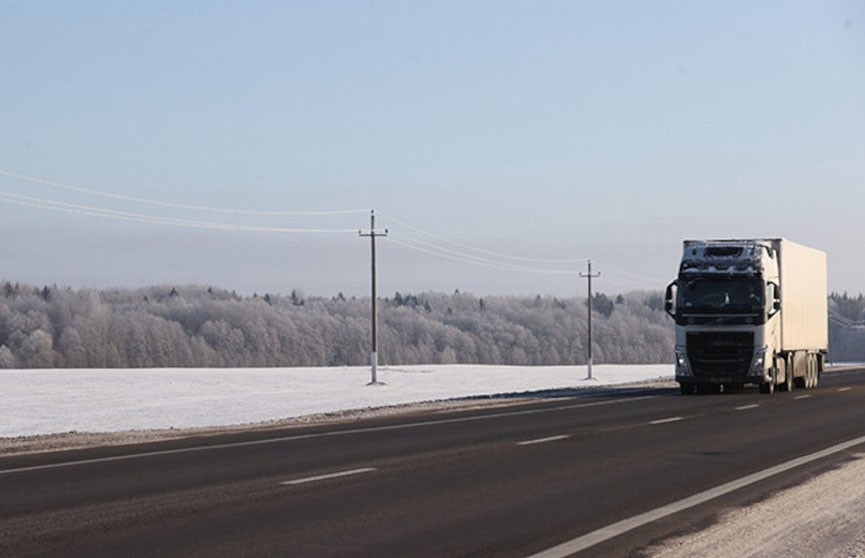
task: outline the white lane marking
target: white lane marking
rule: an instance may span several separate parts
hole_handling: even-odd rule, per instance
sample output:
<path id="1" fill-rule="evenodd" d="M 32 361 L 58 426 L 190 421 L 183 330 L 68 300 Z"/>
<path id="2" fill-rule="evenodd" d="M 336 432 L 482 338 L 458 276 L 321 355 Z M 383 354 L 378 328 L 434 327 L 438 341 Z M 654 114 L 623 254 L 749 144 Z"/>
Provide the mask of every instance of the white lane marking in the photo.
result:
<path id="1" fill-rule="evenodd" d="M 355 475 L 374 471 L 378 470 L 375 468 L 360 468 L 358 469 L 350 470 L 316 476 L 280 482 L 279 485 L 295 485 L 308 483 L 332 479 Z"/>
<path id="2" fill-rule="evenodd" d="M 798 400 L 810 398 L 813 397 L 809 394 L 802 394 L 804 395 L 795 396 L 794 399 Z"/>
<path id="3" fill-rule="evenodd" d="M 684 420 L 685 417 L 679 416 L 677 417 L 672 417 L 663 419 L 653 420 L 648 423 L 652 425 L 657 425 L 670 423 Z"/>
<path id="4" fill-rule="evenodd" d="M 342 430 L 265 439 L 157 451 L 73 461 L 0 470 L 0 475 L 55 469 L 76 466 L 132 460 L 150 457 L 201 452 L 215 450 L 257 446 L 305 440 L 408 429 L 447 424 L 463 423 L 570 410 L 638 401 L 659 397 L 654 395 L 589 402 L 547 408 L 505 412 L 475 416 L 407 423 L 387 426 Z"/>
<path id="5" fill-rule="evenodd" d="M 838 389 L 838 392 L 844 392 L 849 391 L 853 388 L 849 387 L 843 387 Z"/>
<path id="6" fill-rule="evenodd" d="M 517 445 L 524 446 L 544 443 L 556 441 L 569 438 L 569 435 L 556 435 L 558 436 L 553 436 L 539 439 L 517 442 Z"/>
<path id="7" fill-rule="evenodd" d="M 719 497 L 787 471 L 859 445 L 865 444 L 865 435 L 763 470 L 699 493 L 684 499 L 612 524 L 536 554 L 528 558 L 562 558 L 566 557 L 640 527 L 679 512 L 702 504 Z"/>
<path id="8" fill-rule="evenodd" d="M 739 411 L 743 410 L 747 410 L 760 407 L 759 406 L 759 404 L 747 404 L 749 405 L 738 406 L 740 407 L 735 407 L 735 410 L 739 410 Z"/>

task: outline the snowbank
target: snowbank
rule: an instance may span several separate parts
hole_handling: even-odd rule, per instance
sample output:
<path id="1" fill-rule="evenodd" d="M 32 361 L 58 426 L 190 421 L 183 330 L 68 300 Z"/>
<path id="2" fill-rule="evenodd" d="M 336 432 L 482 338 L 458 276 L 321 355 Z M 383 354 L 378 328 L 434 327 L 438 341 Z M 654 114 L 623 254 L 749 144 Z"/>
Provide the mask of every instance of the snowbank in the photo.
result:
<path id="1" fill-rule="evenodd" d="M 815 477 L 803 485 L 779 493 L 764 501 L 743 509 L 731 510 L 710 527 L 666 542 L 649 550 L 646 554 L 655 558 L 684 558 L 719 555 L 734 557 L 782 556 L 790 558 L 832 557 L 848 558 L 865 556 L 865 456 L 856 453 L 854 460 L 840 468 Z"/>

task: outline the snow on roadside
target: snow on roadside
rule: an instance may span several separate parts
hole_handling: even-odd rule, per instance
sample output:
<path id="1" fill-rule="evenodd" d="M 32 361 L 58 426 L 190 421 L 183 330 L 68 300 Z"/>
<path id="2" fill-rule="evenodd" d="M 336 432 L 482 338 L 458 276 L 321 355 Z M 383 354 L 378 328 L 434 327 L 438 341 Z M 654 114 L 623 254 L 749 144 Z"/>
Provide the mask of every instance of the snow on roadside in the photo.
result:
<path id="1" fill-rule="evenodd" d="M 748 508 L 732 510 L 724 514 L 717 523 L 707 529 L 670 540 L 648 550 L 646 554 L 655 558 L 690 558 L 696 556 L 723 556 L 731 558 L 778 556 L 797 558 L 825 557 L 844 558 L 865 557 L 865 458 L 865 454 L 858 454 L 856 459 L 839 468 L 820 475 L 801 485 L 781 492 Z"/>
<path id="2" fill-rule="evenodd" d="M 672 380 L 672 365 L 597 365 L 593 367 L 593 380 L 586 380 L 586 366 L 525 367 L 474 365 L 384 366 L 378 370 L 378 379 L 387 385 L 369 387 L 370 373 L 369 367 L 241 369 L 57 369 L 0 371 L 0 392 L 4 400 L 0 408 L 0 438 L 6 438 L 74 432 L 114 432 L 136 430 L 204 428 L 259 423 L 317 414 L 458 398 L 546 390 L 606 386 L 657 379 Z"/>

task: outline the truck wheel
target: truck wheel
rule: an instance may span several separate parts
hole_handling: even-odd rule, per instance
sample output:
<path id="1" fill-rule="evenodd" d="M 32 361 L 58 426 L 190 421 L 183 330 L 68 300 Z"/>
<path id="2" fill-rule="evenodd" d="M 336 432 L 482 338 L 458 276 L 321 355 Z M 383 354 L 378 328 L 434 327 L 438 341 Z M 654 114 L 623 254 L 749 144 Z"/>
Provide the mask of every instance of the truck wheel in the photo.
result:
<path id="1" fill-rule="evenodd" d="M 793 392 L 794 382 L 793 377 L 792 370 L 788 370 L 786 366 L 784 361 L 780 359 L 776 361 L 776 369 L 779 371 L 783 370 L 785 379 L 783 386 L 785 392 Z"/>
<path id="2" fill-rule="evenodd" d="M 761 394 L 765 394 L 769 395 L 773 394 L 774 390 L 774 383 L 770 381 L 771 382 L 762 382 L 759 386 L 759 390 Z"/>

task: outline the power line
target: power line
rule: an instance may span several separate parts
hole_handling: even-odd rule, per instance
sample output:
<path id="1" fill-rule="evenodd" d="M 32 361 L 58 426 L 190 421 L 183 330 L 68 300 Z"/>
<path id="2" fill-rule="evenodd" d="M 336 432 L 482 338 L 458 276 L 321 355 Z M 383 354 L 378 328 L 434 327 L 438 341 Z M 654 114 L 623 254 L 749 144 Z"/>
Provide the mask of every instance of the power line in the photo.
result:
<path id="1" fill-rule="evenodd" d="M 865 325 L 861 324 L 853 323 L 837 320 L 836 318 L 830 317 L 829 322 L 833 324 L 844 328 L 851 329 L 861 329 L 865 328 Z"/>
<path id="2" fill-rule="evenodd" d="M 515 261 L 519 261 L 531 263 L 561 264 L 572 263 L 581 263 L 587 261 L 587 258 L 559 259 L 549 259 L 531 258 L 516 256 L 475 247 L 455 241 L 427 231 L 407 223 L 387 214 L 379 212 L 379 214 L 396 223 L 416 232 L 448 244 L 470 251 Z"/>
<path id="3" fill-rule="evenodd" d="M 625 283 L 630 283 L 634 285 L 652 288 L 657 288 L 662 287 L 669 282 L 668 280 L 660 279 L 630 272 L 622 271 L 615 268 L 611 268 L 608 264 L 604 263 L 605 271 L 608 275 L 608 279 L 613 280 L 609 276 L 611 274 L 620 278 L 618 282 Z"/>
<path id="4" fill-rule="evenodd" d="M 865 321 L 856 321 L 846 317 L 839 314 L 835 311 L 830 308 L 829 311 L 829 319 L 835 323 L 839 325 L 843 325 L 849 327 L 861 327 L 865 326 Z"/>
<path id="5" fill-rule="evenodd" d="M 95 196 L 122 201 L 179 209 L 228 214 L 264 216 L 296 217 L 311 216 L 328 216 L 367 213 L 370 209 L 349 209 L 322 211 L 270 211 L 224 208 L 209 206 L 177 203 L 125 195 L 72 185 L 56 181 L 14 173 L 8 171 L 0 170 L 0 175 L 33 183 Z"/>
<path id="6" fill-rule="evenodd" d="M 637 281 L 620 277 L 616 277 L 615 271 L 609 271 L 606 275 L 606 282 L 626 288 L 637 289 L 645 289 L 652 290 L 662 288 L 655 284 L 650 285 L 642 281 Z M 605 265 L 605 270 L 607 269 Z"/>
<path id="7" fill-rule="evenodd" d="M 357 229 L 292 228 L 280 227 L 267 227 L 170 218 L 144 214 L 127 212 L 78 204 L 73 204 L 13 193 L 0 190 L 0 203 L 6 203 L 39 208 L 53 211 L 121 220 L 203 229 L 248 232 L 289 233 L 354 233 Z"/>
<path id="8" fill-rule="evenodd" d="M 443 246 L 408 236 L 402 240 L 392 239 L 393 243 L 398 246 L 437 257 L 488 268 L 538 274 L 576 276 L 580 272 L 570 269 L 558 269 L 550 266 L 587 262 L 589 258 L 565 258 L 557 259 L 524 257 L 486 249 L 459 242 L 417 227 L 390 215 L 378 213 L 398 225 L 451 247 Z M 14 204 L 48 210 L 110 219 L 202 229 L 248 232 L 287 233 L 353 233 L 356 229 L 280 227 L 247 225 L 170 217 L 145 213 L 130 212 L 89 205 L 69 203 L 52 199 L 24 195 L 0 190 L 0 203 Z M 124 195 L 32 176 L 0 170 L 2 176 L 69 191 L 115 200 L 168 208 L 226 214 L 268 217 L 334 216 L 367 213 L 368 209 L 354 209 L 323 211 L 261 211 L 176 203 L 160 200 Z M 656 288 L 664 281 L 608 268 L 610 282 L 630 286 Z M 549 264 L 541 266 L 529 264 Z"/>
<path id="9" fill-rule="evenodd" d="M 578 271 L 551 269 L 553 268 L 540 268 L 527 266 L 492 260 L 440 247 L 419 240 L 401 241 L 391 237 L 390 243 L 415 251 L 446 259 L 494 269 L 531 273 L 555 275 L 578 275 Z"/>

